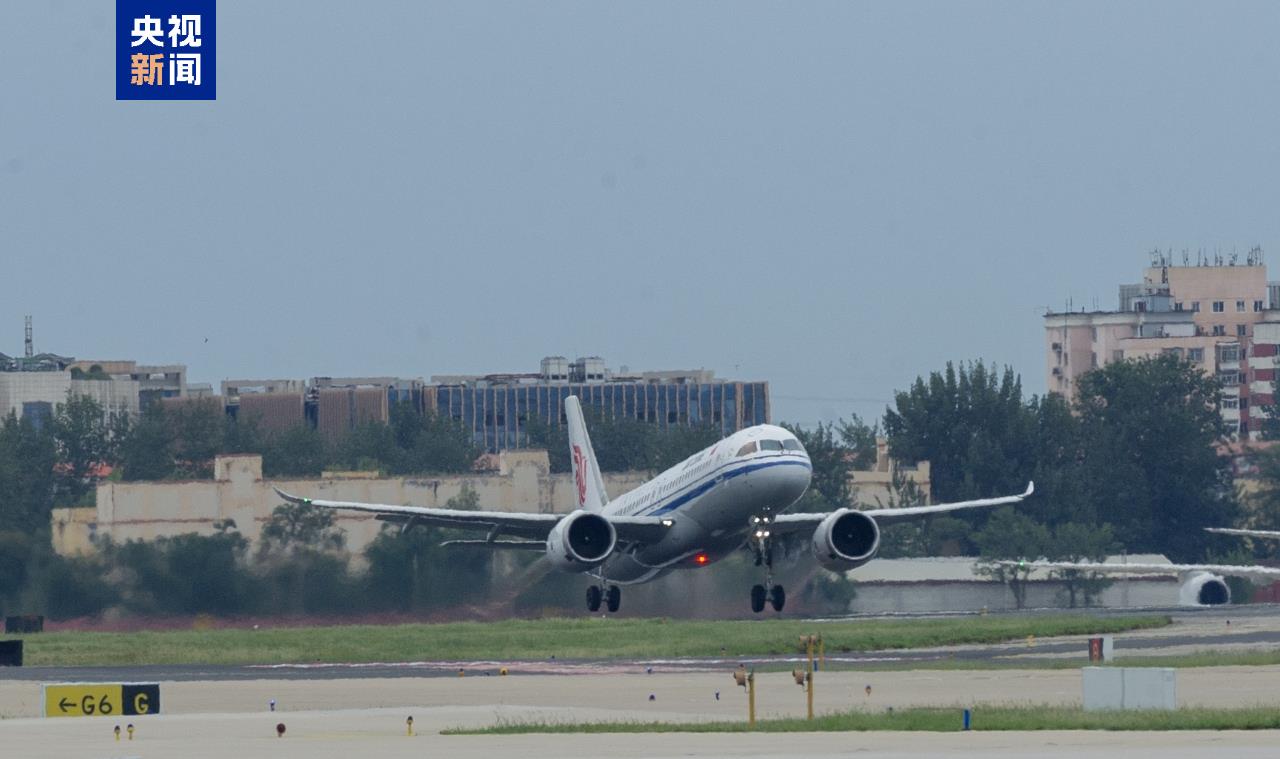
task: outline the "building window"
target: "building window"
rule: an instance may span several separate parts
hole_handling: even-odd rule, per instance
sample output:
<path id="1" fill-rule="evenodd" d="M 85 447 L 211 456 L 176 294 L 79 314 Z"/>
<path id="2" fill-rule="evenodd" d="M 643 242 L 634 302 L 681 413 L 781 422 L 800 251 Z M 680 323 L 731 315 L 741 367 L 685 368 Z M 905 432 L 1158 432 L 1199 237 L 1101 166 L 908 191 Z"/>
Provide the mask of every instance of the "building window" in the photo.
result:
<path id="1" fill-rule="evenodd" d="M 1247 324 L 1238 324 L 1236 328 L 1236 334 L 1241 337 L 1246 336 L 1247 332 Z"/>
<path id="2" fill-rule="evenodd" d="M 1239 360 L 1239 349 L 1237 345 L 1233 344 L 1219 345 L 1218 360 L 1222 362 L 1234 362 Z"/>
<path id="3" fill-rule="evenodd" d="M 1245 312 L 1245 300 L 1238 300 L 1236 303 L 1236 312 Z"/>
<path id="4" fill-rule="evenodd" d="M 1174 311 L 1179 312 L 1183 311 L 1183 303 L 1175 301 L 1174 304 Z"/>
<path id="5" fill-rule="evenodd" d="M 1220 313 L 1224 312 L 1224 301 L 1214 301 L 1212 304 L 1212 311 L 1215 313 Z"/>
<path id="6" fill-rule="evenodd" d="M 1212 329 L 1212 335 L 1217 336 L 1225 336 L 1225 325 L 1214 325 Z"/>
<path id="7" fill-rule="evenodd" d="M 1092 351 L 1091 356 L 1091 368 L 1097 368 L 1098 364 L 1097 353 Z"/>
<path id="8" fill-rule="evenodd" d="M 1263 300 L 1253 300 L 1253 312 L 1259 312 L 1263 310 Z"/>
<path id="9" fill-rule="evenodd" d="M 1238 408 L 1238 399 L 1234 398 L 1225 397 L 1221 399 L 1221 407 L 1224 409 L 1234 409 Z"/>
<path id="10" fill-rule="evenodd" d="M 1197 363 L 1202 363 L 1204 359 L 1204 348 L 1189 348 L 1187 354 L 1188 360 Z"/>
<path id="11" fill-rule="evenodd" d="M 1223 372 L 1218 375 L 1218 377 L 1222 387 L 1227 388 L 1232 387 L 1239 384 L 1239 372 Z"/>
<path id="12" fill-rule="evenodd" d="M 1192 304 L 1192 313 L 1196 313 L 1200 312 L 1200 302 L 1195 300 Z"/>

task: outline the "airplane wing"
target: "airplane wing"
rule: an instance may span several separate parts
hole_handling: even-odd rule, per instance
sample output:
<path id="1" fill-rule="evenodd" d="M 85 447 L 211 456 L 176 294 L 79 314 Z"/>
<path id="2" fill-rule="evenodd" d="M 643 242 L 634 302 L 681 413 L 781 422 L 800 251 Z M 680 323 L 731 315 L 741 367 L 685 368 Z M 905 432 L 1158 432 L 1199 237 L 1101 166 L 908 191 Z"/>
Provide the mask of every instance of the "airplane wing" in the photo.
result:
<path id="1" fill-rule="evenodd" d="M 1256 565 L 1178 564 L 1149 564 L 1076 562 L 1021 562 L 1012 560 L 992 562 L 1004 566 L 1022 566 L 1034 570 L 1040 569 L 1051 570 L 1077 570 L 1095 572 L 1106 574 L 1146 574 L 1204 572 L 1218 575 L 1238 577 L 1254 580 L 1269 582 L 1280 580 L 1280 568 L 1267 567 Z"/>
<path id="2" fill-rule="evenodd" d="M 489 543 L 500 534 L 512 535 L 544 541 L 552 529 L 565 515 L 560 514 L 482 511 L 447 509 L 315 499 L 289 494 L 275 487 L 278 495 L 288 502 L 325 508 L 371 513 L 379 520 L 410 526 L 418 524 L 430 524 L 463 529 L 487 530 Z M 606 516 L 614 527 L 619 541 L 626 543 L 650 543 L 661 539 L 671 524 L 671 520 L 657 517 L 628 517 Z"/>
<path id="3" fill-rule="evenodd" d="M 1249 529 L 1223 528 L 1204 528 L 1208 532 L 1227 535 L 1251 537 L 1271 539 L 1280 539 L 1280 531 L 1255 530 Z"/>
<path id="4" fill-rule="evenodd" d="M 872 517 L 878 523 L 886 525 L 931 515 L 967 509 L 990 507 L 1020 502 L 1034 493 L 1034 482 L 1029 482 L 1026 491 L 1017 495 L 914 507 L 888 508 L 863 510 L 859 513 Z M 773 529 L 781 533 L 796 531 L 809 527 L 815 527 L 831 513 L 797 513 L 779 515 L 773 519 Z"/>

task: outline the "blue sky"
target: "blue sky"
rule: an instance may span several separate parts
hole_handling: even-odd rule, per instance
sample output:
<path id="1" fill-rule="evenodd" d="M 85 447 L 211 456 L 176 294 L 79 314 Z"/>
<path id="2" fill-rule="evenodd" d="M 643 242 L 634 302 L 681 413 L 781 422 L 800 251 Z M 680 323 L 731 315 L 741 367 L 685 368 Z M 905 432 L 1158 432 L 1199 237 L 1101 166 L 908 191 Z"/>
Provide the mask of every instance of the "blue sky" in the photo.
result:
<path id="1" fill-rule="evenodd" d="M 614 368 L 712 368 L 721 375 L 772 382 L 775 419 L 808 423 L 852 413 L 877 418 L 895 390 L 950 360 L 980 359 L 1014 366 L 1030 393 L 1044 390 L 1041 314 L 1046 306 L 1115 305 L 1117 283 L 1137 280 L 1152 247 L 1280 253 L 1280 191 L 1276 187 L 1280 6 L 1262 3 L 692 3 L 218 2 L 218 99 L 213 102 L 115 102 L 112 1 L 0 4 L 0 352 L 20 353 L 23 314 L 35 315 L 37 349 L 85 357 L 187 363 L 194 382 L 237 376 L 402 375 L 534 370 L 543 354 L 602 354 Z"/>

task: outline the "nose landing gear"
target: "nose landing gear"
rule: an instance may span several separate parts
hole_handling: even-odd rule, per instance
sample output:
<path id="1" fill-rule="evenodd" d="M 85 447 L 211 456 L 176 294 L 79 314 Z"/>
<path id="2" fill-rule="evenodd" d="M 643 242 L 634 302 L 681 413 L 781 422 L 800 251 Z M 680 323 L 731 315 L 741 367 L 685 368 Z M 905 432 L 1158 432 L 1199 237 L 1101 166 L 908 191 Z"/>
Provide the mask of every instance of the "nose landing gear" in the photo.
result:
<path id="1" fill-rule="evenodd" d="M 753 613 L 759 613 L 763 611 L 767 600 L 775 612 L 781 612 L 785 606 L 786 596 L 784 586 L 772 584 L 772 567 L 773 559 L 771 519 L 768 515 L 761 517 L 753 517 L 751 521 L 753 529 L 752 538 L 756 566 L 764 565 L 766 569 L 766 583 L 762 585 L 754 585 L 751 590 L 751 606 Z"/>

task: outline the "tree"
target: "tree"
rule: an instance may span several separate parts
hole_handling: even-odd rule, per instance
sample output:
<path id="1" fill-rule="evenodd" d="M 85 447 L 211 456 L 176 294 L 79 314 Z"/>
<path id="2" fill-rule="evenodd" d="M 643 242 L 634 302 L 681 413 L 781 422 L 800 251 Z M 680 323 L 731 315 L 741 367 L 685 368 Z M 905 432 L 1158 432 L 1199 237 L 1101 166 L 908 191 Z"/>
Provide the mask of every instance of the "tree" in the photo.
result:
<path id="1" fill-rule="evenodd" d="M 68 504 L 79 503 L 95 484 L 99 468 L 108 461 L 111 453 L 110 432 L 101 404 L 90 396 L 69 393 L 66 402 L 57 405 L 52 419 L 51 428 L 57 447 L 59 462 L 57 470 L 58 493 Z"/>
<path id="2" fill-rule="evenodd" d="M 1153 358 L 1119 361 L 1086 373 L 1077 380 L 1077 409 L 1082 442 L 1080 480 L 1086 498 L 1114 527 L 1116 538 L 1131 550 L 1164 553 L 1176 561 L 1190 562 L 1202 558 L 1208 544 L 1203 527 L 1233 524 L 1238 511 L 1229 459 L 1219 455 L 1217 446 L 1223 439 L 1223 428 L 1217 405 L 1220 390 L 1215 379 L 1203 374 L 1196 366 L 1171 354 Z"/>
<path id="3" fill-rule="evenodd" d="M 228 421 L 220 401 L 212 398 L 186 400 L 164 409 L 163 413 L 172 431 L 174 455 L 179 476 L 190 479 L 206 479 L 213 477 L 213 461 L 216 455 L 224 451 L 227 440 Z"/>
<path id="4" fill-rule="evenodd" d="M 260 548 L 263 553 L 279 552 L 284 553 L 303 548 L 340 551 L 345 544 L 345 530 L 334 526 L 333 510 L 302 503 L 285 503 L 276 506 L 261 531 Z"/>
<path id="5" fill-rule="evenodd" d="M 132 425 L 120 447 L 120 459 L 123 479 L 132 481 L 145 480 L 164 480 L 175 472 L 173 434 L 162 408 L 157 404 L 144 411 L 137 423 Z"/>
<path id="6" fill-rule="evenodd" d="M 1052 561 L 1077 563 L 1082 562 L 1102 562 L 1109 555 L 1119 549 L 1110 524 L 1090 525 L 1079 523 L 1064 523 L 1054 528 L 1052 540 L 1047 545 L 1046 558 Z M 1069 607 L 1075 608 L 1079 605 L 1090 606 L 1111 582 L 1105 575 L 1080 569 L 1063 569 L 1050 572 L 1050 576 L 1063 582 Z"/>
<path id="7" fill-rule="evenodd" d="M 1050 540 L 1049 531 L 1041 524 L 1011 507 L 1005 506 L 993 512 L 985 527 L 974 536 L 983 560 L 977 567 L 978 573 L 1007 584 L 1014 596 L 1016 607 L 1020 609 L 1025 607 L 1027 583 L 1031 569 L 1028 562 L 1044 557 L 1049 549 Z"/>
<path id="8" fill-rule="evenodd" d="M 272 436 L 263 454 L 263 468 L 264 476 L 273 477 L 283 476 L 316 477 L 320 475 L 329 459 L 325 440 L 317 431 L 305 425 L 297 425 L 285 431 Z"/>
<path id="9" fill-rule="evenodd" d="M 957 501 L 1021 491 L 1034 469 L 1035 417 L 1022 399 L 1020 378 L 1008 367 L 999 373 L 979 362 L 957 367 L 949 362 L 943 372 L 932 372 L 927 380 L 919 377 L 908 391 L 895 393 L 895 406 L 885 411 L 884 424 L 891 455 L 899 461 L 930 461 L 933 496 L 939 502 Z"/>
<path id="10" fill-rule="evenodd" d="M 0 523 L 4 528 L 31 533 L 48 531 L 50 512 L 54 504 L 57 455 L 56 442 L 48 430 L 37 429 L 27 417 L 20 420 L 11 412 L 0 425 Z"/>

